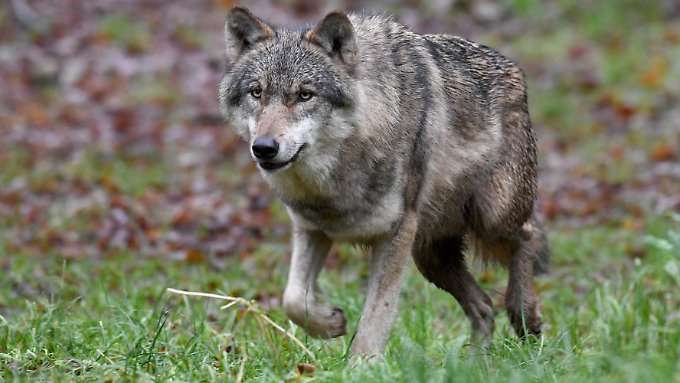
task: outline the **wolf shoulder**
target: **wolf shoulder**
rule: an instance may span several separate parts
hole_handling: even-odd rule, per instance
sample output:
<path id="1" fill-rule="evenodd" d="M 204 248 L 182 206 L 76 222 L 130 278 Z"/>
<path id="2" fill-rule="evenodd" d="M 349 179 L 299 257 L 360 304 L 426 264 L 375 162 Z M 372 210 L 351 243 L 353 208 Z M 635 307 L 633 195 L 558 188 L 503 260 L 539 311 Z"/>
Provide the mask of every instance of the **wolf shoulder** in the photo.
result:
<path id="1" fill-rule="evenodd" d="M 459 36 L 448 34 L 417 34 L 404 25 L 394 20 L 391 16 L 350 14 L 349 17 L 355 27 L 360 50 L 366 53 L 365 60 L 372 62 L 391 58 L 379 56 L 391 55 L 395 52 L 404 48 L 427 52 L 433 61 L 440 69 L 443 81 L 465 83 L 474 87 L 486 87 L 487 91 L 494 87 L 498 89 L 511 87 L 513 91 L 525 92 L 526 87 L 524 74 L 520 67 L 512 60 L 495 49 Z M 450 86 L 456 85 L 449 82 Z"/>

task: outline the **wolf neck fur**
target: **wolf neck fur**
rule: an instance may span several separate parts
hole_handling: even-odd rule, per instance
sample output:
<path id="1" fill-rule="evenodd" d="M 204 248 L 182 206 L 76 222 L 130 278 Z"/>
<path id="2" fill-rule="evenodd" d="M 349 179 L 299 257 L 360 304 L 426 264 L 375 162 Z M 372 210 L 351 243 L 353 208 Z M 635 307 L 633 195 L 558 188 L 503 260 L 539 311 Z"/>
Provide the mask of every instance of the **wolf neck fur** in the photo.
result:
<path id="1" fill-rule="evenodd" d="M 372 168 L 379 160 L 375 151 L 370 148 L 377 144 L 375 138 L 357 135 L 345 138 L 341 144 L 334 147 L 329 147 L 315 153 L 313 161 L 306 161 L 302 158 L 290 168 L 281 173 L 265 174 L 265 177 L 269 182 L 276 193 L 284 202 L 293 204 L 302 200 L 320 202 L 325 201 L 338 200 L 340 190 L 345 190 L 349 187 L 355 189 L 360 189 L 362 185 L 351 185 L 352 180 L 344 175 L 348 169 L 357 166 Z M 356 163 L 358 158 L 362 159 L 362 163 Z"/>

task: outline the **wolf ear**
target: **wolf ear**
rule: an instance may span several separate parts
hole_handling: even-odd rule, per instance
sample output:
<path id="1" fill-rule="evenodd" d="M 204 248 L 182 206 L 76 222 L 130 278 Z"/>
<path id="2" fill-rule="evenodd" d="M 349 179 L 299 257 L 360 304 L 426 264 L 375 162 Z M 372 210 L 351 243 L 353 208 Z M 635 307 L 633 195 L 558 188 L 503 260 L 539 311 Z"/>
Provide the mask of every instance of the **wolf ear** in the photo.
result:
<path id="1" fill-rule="evenodd" d="M 357 58 L 357 45 L 353 26 L 346 14 L 338 11 L 327 14 L 320 23 L 306 34 L 306 38 L 311 42 L 319 46 L 327 52 L 333 58 L 338 58 L 344 63 L 348 65 L 354 65 Z"/>
<path id="2" fill-rule="evenodd" d="M 225 28 L 225 35 L 227 55 L 229 59 L 234 59 L 249 50 L 255 43 L 265 40 L 274 36 L 274 32 L 272 28 L 264 22 L 252 14 L 248 9 L 241 7 L 233 7 L 226 17 Z"/>

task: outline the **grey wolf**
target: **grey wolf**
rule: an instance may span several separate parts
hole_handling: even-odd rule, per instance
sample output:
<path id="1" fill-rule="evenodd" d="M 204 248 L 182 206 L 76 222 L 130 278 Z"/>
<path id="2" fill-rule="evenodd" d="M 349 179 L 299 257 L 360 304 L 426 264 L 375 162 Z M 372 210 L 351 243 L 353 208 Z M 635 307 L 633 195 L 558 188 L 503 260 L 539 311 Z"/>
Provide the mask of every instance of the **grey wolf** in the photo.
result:
<path id="1" fill-rule="evenodd" d="M 344 241 L 364 246 L 370 250 L 370 273 L 365 304 L 351 350 L 354 356 L 381 355 L 396 315 L 403 274 L 410 256 L 424 277 L 456 298 L 471 323 L 473 339 L 487 342 L 495 328 L 493 303 L 473 278 L 463 257 L 466 249 L 488 261 L 500 263 L 510 270 L 505 302 L 511 324 L 519 337 L 541 334 L 539 303 L 532 287 L 534 275 L 544 269 L 549 254 L 545 234 L 534 214 L 536 190 L 536 144 L 528 112 L 525 79 L 517 65 L 492 49 L 458 37 L 446 35 L 418 35 L 387 16 L 364 16 L 332 12 L 313 27 L 294 30 L 273 27 L 239 6 L 228 13 L 225 29 L 228 68 L 219 88 L 220 108 L 226 120 L 247 143 L 262 175 L 287 208 L 293 227 L 293 253 L 282 305 L 289 318 L 315 337 L 338 337 L 346 333 L 346 321 L 342 310 L 326 303 L 319 293 L 316 280 L 333 241 Z"/>

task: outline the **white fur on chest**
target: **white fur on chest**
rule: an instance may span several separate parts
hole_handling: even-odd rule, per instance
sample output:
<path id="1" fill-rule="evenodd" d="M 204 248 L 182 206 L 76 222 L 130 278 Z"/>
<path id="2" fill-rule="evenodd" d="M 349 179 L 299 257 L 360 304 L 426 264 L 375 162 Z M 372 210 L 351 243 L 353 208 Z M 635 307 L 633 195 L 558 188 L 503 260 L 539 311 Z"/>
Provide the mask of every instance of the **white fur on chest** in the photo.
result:
<path id="1" fill-rule="evenodd" d="M 383 235 L 391 231 L 402 216 L 403 212 L 403 201 L 400 194 L 396 192 L 391 192 L 381 199 L 369 213 L 365 214 L 357 214 L 349 215 L 345 218 L 339 218 L 325 223 L 323 219 L 316 221 L 307 219 L 290 208 L 287 209 L 293 223 L 298 227 L 308 230 L 324 232 L 328 237 L 334 240 L 356 243 L 362 243 Z"/>

